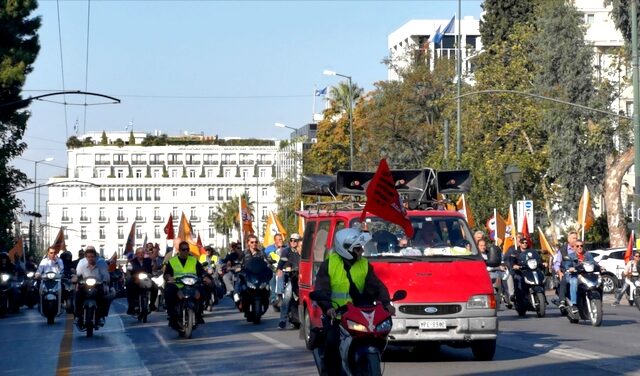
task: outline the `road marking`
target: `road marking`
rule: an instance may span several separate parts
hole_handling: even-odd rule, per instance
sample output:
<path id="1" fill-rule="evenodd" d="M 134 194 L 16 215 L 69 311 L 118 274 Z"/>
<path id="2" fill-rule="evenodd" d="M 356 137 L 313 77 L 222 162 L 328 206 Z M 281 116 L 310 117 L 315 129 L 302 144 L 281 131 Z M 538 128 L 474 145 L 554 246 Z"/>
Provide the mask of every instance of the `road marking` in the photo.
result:
<path id="1" fill-rule="evenodd" d="M 293 349 L 293 347 L 274 339 L 267 336 L 261 333 L 251 333 L 253 336 L 266 342 L 271 344 L 280 349 L 287 350 Z"/>
<path id="2" fill-rule="evenodd" d="M 172 353 L 175 357 L 176 359 L 170 360 L 172 361 L 180 363 L 179 369 L 181 369 L 185 371 L 190 375 L 194 375 L 195 374 L 187 362 L 183 361 L 181 357 L 177 356 L 175 356 L 171 350 L 169 346 L 169 344 L 163 337 L 160 333 L 160 329 L 154 329 L 153 331 L 154 335 L 158 340 L 159 343 L 168 351 Z"/>
<path id="3" fill-rule="evenodd" d="M 72 348 L 73 336 L 73 320 L 71 315 L 66 315 L 65 327 L 63 336 L 62 340 L 60 344 L 59 352 L 58 363 L 56 371 L 56 376 L 66 376 L 70 375 L 71 365 Z"/>

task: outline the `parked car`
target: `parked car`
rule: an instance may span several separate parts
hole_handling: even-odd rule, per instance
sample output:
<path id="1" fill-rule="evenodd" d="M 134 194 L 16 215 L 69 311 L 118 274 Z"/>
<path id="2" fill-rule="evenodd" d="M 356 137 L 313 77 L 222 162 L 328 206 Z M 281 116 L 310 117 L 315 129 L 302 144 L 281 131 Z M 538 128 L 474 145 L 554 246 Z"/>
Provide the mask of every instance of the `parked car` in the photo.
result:
<path id="1" fill-rule="evenodd" d="M 594 256 L 594 260 L 606 271 L 601 272 L 603 280 L 604 292 L 607 293 L 613 293 L 616 289 L 621 287 L 621 282 L 623 281 L 622 274 L 625 265 L 624 256 L 626 252 L 626 248 L 610 248 L 606 249 L 596 249 L 589 252 Z"/>

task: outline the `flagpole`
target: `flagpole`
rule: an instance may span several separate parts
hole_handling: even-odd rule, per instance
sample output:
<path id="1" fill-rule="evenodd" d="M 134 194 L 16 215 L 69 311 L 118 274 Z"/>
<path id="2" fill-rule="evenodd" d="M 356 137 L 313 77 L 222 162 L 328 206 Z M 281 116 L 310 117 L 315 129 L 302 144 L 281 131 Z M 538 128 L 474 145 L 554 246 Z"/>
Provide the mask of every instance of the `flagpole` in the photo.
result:
<path id="1" fill-rule="evenodd" d="M 244 242 L 243 230 L 243 226 L 242 207 L 242 196 L 240 196 L 239 199 L 239 213 L 240 227 L 239 234 L 241 245 L 240 245 L 243 250 L 245 249 Z"/>
<path id="2" fill-rule="evenodd" d="M 498 235 L 497 216 L 497 210 L 495 207 L 493 211 L 494 213 L 494 223 L 495 221 L 494 228 L 494 241 L 496 246 L 498 246 Z"/>
<path id="3" fill-rule="evenodd" d="M 582 214 L 581 233 L 581 239 L 584 243 L 584 235 L 585 231 L 586 219 L 587 196 L 586 194 L 587 190 L 587 186 L 585 184 L 582 199 L 583 203 L 582 207 L 582 211 L 581 216 Z"/>
<path id="4" fill-rule="evenodd" d="M 318 86 L 314 84 L 313 98 L 312 113 L 312 122 L 314 121 L 315 117 L 316 98 L 317 87 Z"/>

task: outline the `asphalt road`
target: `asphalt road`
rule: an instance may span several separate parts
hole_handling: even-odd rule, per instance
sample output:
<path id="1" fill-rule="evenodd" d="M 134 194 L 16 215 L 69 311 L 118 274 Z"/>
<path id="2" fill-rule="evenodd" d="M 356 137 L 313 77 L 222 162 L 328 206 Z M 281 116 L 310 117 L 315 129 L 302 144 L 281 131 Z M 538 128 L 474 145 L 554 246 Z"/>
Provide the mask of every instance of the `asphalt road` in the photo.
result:
<path id="1" fill-rule="evenodd" d="M 1 375 L 211 375 L 246 375 L 250 373 L 265 375 L 317 375 L 312 358 L 295 330 L 278 330 L 276 313 L 269 311 L 260 325 L 248 324 L 227 298 L 204 318 L 208 322 L 194 330 L 192 339 L 183 339 L 168 327 L 165 313 L 153 313 L 145 325 L 125 314 L 126 300 L 114 300 L 106 326 L 96 332 L 93 338 L 88 338 L 71 325 L 71 316 L 60 316 L 54 325 L 49 326 L 36 310 L 22 309 L 22 313 L 0 320 L 0 352 L 3 356 L 0 368 Z M 547 317 L 541 319 L 530 313 L 524 318 L 519 318 L 512 309 L 500 312 L 500 333 L 495 360 L 488 362 L 474 361 L 470 350 L 444 347 L 433 353 L 421 353 L 416 350 L 389 348 L 384 357 L 385 375 L 538 375 L 550 372 L 555 374 L 569 371 L 581 375 L 640 375 L 640 310 L 625 305 L 610 307 L 611 296 L 606 296 L 605 315 L 602 327 L 595 328 L 586 323 L 570 324 L 553 305 L 549 308 Z"/>

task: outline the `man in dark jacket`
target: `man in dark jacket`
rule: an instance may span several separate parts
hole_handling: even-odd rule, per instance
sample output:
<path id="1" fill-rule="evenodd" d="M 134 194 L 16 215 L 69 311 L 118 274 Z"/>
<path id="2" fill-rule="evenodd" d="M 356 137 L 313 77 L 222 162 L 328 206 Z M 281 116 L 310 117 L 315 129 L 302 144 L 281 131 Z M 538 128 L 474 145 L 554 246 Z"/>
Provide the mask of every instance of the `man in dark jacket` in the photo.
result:
<path id="1" fill-rule="evenodd" d="M 127 314 L 131 315 L 136 314 L 136 309 L 139 309 L 138 304 L 139 299 L 138 298 L 140 292 L 139 283 L 139 274 L 142 272 L 147 274 L 148 278 L 151 278 L 153 270 L 153 260 L 150 258 L 145 258 L 145 251 L 142 247 L 138 247 L 135 252 L 135 257 L 129 262 L 128 271 L 128 279 L 126 287 L 128 304 Z M 158 287 L 152 282 L 150 290 L 150 311 L 156 311 L 155 303 L 158 292 Z"/>

